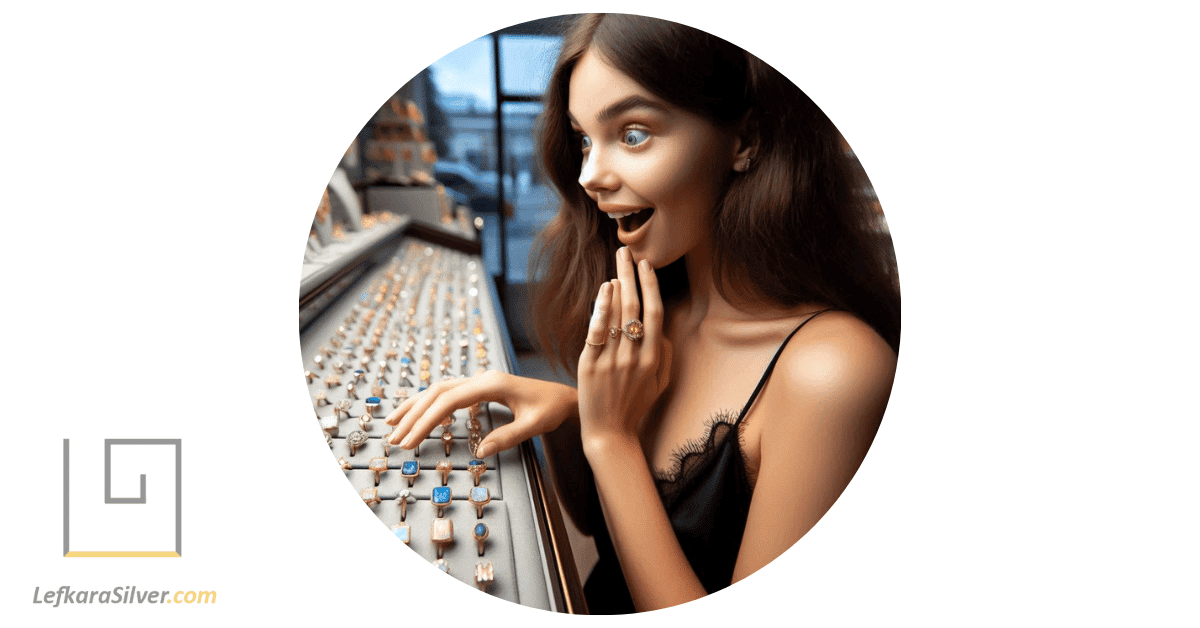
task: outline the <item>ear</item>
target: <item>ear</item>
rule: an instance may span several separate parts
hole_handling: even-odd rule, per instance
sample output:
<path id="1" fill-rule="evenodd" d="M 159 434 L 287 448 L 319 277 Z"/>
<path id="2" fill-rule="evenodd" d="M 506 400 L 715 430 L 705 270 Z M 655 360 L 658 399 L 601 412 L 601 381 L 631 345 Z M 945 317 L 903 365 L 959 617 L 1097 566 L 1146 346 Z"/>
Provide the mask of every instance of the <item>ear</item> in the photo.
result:
<path id="1" fill-rule="evenodd" d="M 757 125 L 753 124 L 749 111 L 739 124 L 737 134 L 734 142 L 733 169 L 738 172 L 747 172 L 750 168 L 757 153 L 758 145 Z"/>

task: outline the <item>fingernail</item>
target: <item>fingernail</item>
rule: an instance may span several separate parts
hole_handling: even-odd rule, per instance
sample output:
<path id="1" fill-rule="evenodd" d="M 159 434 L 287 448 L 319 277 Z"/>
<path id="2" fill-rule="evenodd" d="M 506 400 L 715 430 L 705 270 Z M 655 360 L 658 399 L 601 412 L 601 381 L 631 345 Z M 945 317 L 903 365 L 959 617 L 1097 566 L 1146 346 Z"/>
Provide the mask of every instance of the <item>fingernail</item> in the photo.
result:
<path id="1" fill-rule="evenodd" d="M 493 454 L 496 447 L 490 443 L 486 443 L 479 446 L 476 451 L 476 456 L 479 458 L 484 458 Z"/>
<path id="2" fill-rule="evenodd" d="M 400 446 L 407 449 L 407 448 L 411 447 L 411 440 L 410 436 L 405 438 L 400 441 Z"/>
<path id="3" fill-rule="evenodd" d="M 647 272 L 650 270 L 649 263 L 644 259 L 639 262 L 639 269 L 642 271 Z"/>

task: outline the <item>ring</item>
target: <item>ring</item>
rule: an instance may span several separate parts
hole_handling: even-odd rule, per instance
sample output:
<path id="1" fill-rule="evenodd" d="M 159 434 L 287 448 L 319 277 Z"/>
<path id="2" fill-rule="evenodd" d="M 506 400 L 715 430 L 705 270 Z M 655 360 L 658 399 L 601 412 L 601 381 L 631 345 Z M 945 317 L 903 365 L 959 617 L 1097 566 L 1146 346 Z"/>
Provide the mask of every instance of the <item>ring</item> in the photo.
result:
<path id="1" fill-rule="evenodd" d="M 339 431 L 339 424 L 337 414 L 324 417 L 319 417 L 319 422 L 322 429 L 328 436 L 337 436 Z"/>
<path id="2" fill-rule="evenodd" d="M 431 494 L 431 502 L 437 509 L 437 517 L 441 519 L 444 515 L 444 508 L 451 504 L 452 496 L 452 491 L 450 487 L 445 486 L 434 487 Z"/>
<path id="3" fill-rule="evenodd" d="M 482 518 L 482 508 L 490 502 L 490 490 L 486 487 L 474 487 L 469 494 L 469 502 L 475 506 L 477 510 L 477 518 Z"/>
<path id="4" fill-rule="evenodd" d="M 348 471 L 352 469 L 352 464 L 346 461 L 344 457 L 339 457 L 338 460 L 341 470 Z"/>
<path id="5" fill-rule="evenodd" d="M 622 331 L 627 338 L 634 341 L 638 341 L 642 339 L 644 334 L 644 327 L 641 321 L 636 319 L 632 319 L 626 323 L 626 325 Z"/>
<path id="6" fill-rule="evenodd" d="M 589 346 L 596 347 L 602 347 L 606 344 L 604 342 L 598 343 L 594 343 L 590 342 L 585 339 L 585 344 Z"/>
<path id="7" fill-rule="evenodd" d="M 379 409 L 381 403 L 381 399 L 377 396 L 370 396 L 365 401 L 365 409 L 368 414 L 372 414 L 376 413 Z"/>
<path id="8" fill-rule="evenodd" d="M 447 459 L 443 459 L 438 462 L 435 467 L 436 471 L 440 473 L 442 478 L 442 485 L 446 486 L 448 482 L 448 477 L 452 470 L 452 463 Z"/>
<path id="9" fill-rule="evenodd" d="M 473 536 L 476 541 L 478 550 L 478 555 L 483 557 L 485 550 L 485 542 L 489 534 L 489 530 L 485 523 L 479 522 L 473 529 Z"/>
<path id="10" fill-rule="evenodd" d="M 433 562 L 434 566 L 448 575 L 450 571 L 449 565 L 443 558 L 438 558 L 434 563 Z M 440 552 L 440 546 L 439 549 Z"/>
<path id="11" fill-rule="evenodd" d="M 348 383 L 346 387 L 348 398 L 357 399 L 359 398 L 356 392 L 356 385 L 352 382 Z"/>
<path id="12" fill-rule="evenodd" d="M 306 370 L 304 373 L 304 376 L 310 385 L 315 377 L 315 374 L 310 371 Z"/>
<path id="13" fill-rule="evenodd" d="M 453 436 L 449 428 L 445 427 L 441 437 L 442 443 L 443 441 L 446 456 L 450 456 L 451 447 L 453 443 Z"/>
<path id="14" fill-rule="evenodd" d="M 420 470 L 418 463 L 414 460 L 403 461 L 401 469 L 401 475 L 408 480 L 409 487 L 412 487 L 415 479 L 419 476 Z"/>
<path id="15" fill-rule="evenodd" d="M 320 406 L 324 405 L 329 403 L 325 390 L 318 390 L 314 395 L 315 405 Z"/>
<path id="16" fill-rule="evenodd" d="M 410 544 L 410 529 L 407 523 L 401 522 L 391 527 L 391 529 L 394 535 L 401 541 L 407 545 Z"/>
<path id="17" fill-rule="evenodd" d="M 616 339 L 621 332 L 621 328 L 613 326 L 608 329 L 608 334 L 610 338 Z"/>
<path id="18" fill-rule="evenodd" d="M 371 422 L 373 417 L 370 412 L 366 412 L 359 418 L 358 423 L 361 430 L 365 431 L 369 431 Z"/>
<path id="19" fill-rule="evenodd" d="M 445 546 L 453 543 L 453 524 L 452 520 L 438 517 L 432 521 L 430 538 L 432 543 L 436 544 L 438 560 L 442 558 L 443 550 Z M 448 573 L 448 564 L 442 569 Z M 439 560 L 443 565 L 445 563 Z"/>
<path id="20" fill-rule="evenodd" d="M 494 571 L 493 564 L 489 561 L 485 562 L 477 563 L 475 570 L 475 579 L 477 587 L 482 591 L 486 591 L 488 587 L 494 580 Z"/>
<path id="21" fill-rule="evenodd" d="M 346 436 L 346 442 L 350 449 L 350 454 L 352 458 L 358 449 L 359 448 L 365 446 L 368 440 L 367 434 L 363 431 L 359 430 L 355 430 Z"/>
<path id="22" fill-rule="evenodd" d="M 361 496 L 364 502 L 369 506 L 380 503 L 382 501 L 378 496 L 378 490 L 374 487 L 373 487 L 362 490 Z"/>
<path id="23" fill-rule="evenodd" d="M 400 509 L 400 520 L 401 522 L 405 521 L 408 503 L 416 500 L 409 489 L 402 489 L 398 495 L 398 502 Z"/>
<path id="24" fill-rule="evenodd" d="M 374 472 L 375 478 L 375 485 L 378 486 L 380 477 L 380 475 L 388 470 L 388 457 L 374 457 L 369 462 L 368 469 Z"/>
<path id="25" fill-rule="evenodd" d="M 480 479 L 482 475 L 487 469 L 487 465 L 485 461 L 481 459 L 473 459 L 468 462 L 468 470 L 474 477 L 474 485 L 479 486 Z"/>

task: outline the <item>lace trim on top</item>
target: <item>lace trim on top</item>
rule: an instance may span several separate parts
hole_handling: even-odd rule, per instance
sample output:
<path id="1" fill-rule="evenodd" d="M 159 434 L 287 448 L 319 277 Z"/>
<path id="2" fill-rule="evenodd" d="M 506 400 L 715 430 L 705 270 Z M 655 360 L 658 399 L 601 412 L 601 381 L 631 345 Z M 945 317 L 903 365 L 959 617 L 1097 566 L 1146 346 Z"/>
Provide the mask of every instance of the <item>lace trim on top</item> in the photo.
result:
<path id="1" fill-rule="evenodd" d="M 748 460 L 744 452 L 744 441 L 738 413 L 728 410 L 720 410 L 712 415 L 705 425 L 705 434 L 700 438 L 686 441 L 683 446 L 673 452 L 671 457 L 672 461 L 668 471 L 655 471 L 654 475 L 659 494 L 665 497 L 673 493 L 680 484 L 690 477 L 708 461 L 721 444 L 725 442 L 733 431 L 737 431 L 736 448 L 752 488 L 756 480 L 749 472 Z"/>

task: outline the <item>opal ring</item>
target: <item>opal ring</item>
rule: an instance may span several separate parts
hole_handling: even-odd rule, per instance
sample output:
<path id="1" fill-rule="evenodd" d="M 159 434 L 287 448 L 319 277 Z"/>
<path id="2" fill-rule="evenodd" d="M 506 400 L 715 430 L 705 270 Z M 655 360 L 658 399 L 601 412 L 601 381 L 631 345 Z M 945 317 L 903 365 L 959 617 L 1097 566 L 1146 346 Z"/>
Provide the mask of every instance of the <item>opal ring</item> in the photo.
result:
<path id="1" fill-rule="evenodd" d="M 469 494 L 469 502 L 477 508 L 477 518 L 481 519 L 482 515 L 483 507 L 490 502 L 490 490 L 486 487 L 474 487 Z"/>

